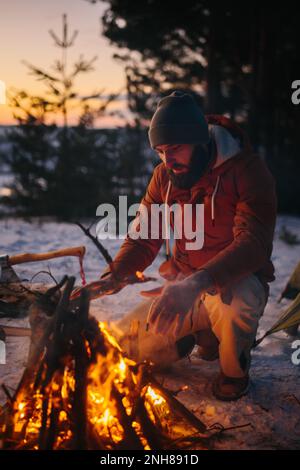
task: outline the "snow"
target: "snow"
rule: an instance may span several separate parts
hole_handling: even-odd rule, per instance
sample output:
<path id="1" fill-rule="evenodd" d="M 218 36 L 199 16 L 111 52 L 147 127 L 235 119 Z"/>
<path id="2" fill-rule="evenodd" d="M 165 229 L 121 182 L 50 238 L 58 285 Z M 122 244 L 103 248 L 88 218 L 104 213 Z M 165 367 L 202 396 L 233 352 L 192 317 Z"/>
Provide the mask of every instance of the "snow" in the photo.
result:
<path id="1" fill-rule="evenodd" d="M 211 393 L 211 383 L 218 370 L 218 361 L 211 363 L 200 360 L 194 351 L 191 357 L 175 364 L 168 372 L 159 375 L 159 379 L 164 381 L 164 386 L 173 390 L 178 390 L 184 385 L 188 385 L 188 389 L 178 393 L 177 397 L 201 419 L 208 427 L 218 423 L 226 428 L 247 425 L 241 428 L 225 431 L 213 444 L 214 449 L 300 449 L 300 365 L 294 365 L 291 360 L 293 339 L 289 338 L 283 331 L 268 337 L 254 350 L 251 372 L 251 386 L 249 394 L 236 402 L 226 403 L 216 400 Z M 35 219 L 31 223 L 21 220 L 11 218 L 0 221 L 0 253 L 41 252 L 69 246 L 85 245 L 87 249 L 84 265 L 88 282 L 96 279 L 106 266 L 95 247 L 75 225 Z M 279 239 L 279 234 L 283 226 L 300 237 L 300 218 L 285 216 L 278 216 L 272 257 L 276 270 L 276 279 L 271 285 L 270 297 L 258 331 L 258 338 L 275 322 L 282 310 L 291 301 L 285 300 L 278 304 L 277 299 L 300 256 L 299 246 L 290 246 Z M 139 291 L 146 287 L 136 285 L 127 287 L 117 294 L 92 302 L 91 311 L 98 319 L 105 320 L 119 319 L 140 302 Z M 7 363 L 0 366 L 0 382 L 14 388 L 20 379 L 26 360 L 29 342 L 27 338 L 8 337 L 6 342 L 7 354 Z M 47 262 L 17 266 L 16 270 L 22 279 L 28 279 L 39 270 L 46 270 L 50 267 L 52 275 L 59 280 L 64 274 L 75 275 L 80 284 L 78 259 L 63 258 Z M 121 240 L 107 240 L 104 244 L 113 257 L 121 243 Z M 1 319 L 0 323 L 18 326 L 27 326 L 28 319 Z M 161 253 L 146 272 L 158 278 L 157 269 L 163 259 Z M 34 281 L 51 283 L 49 276 L 41 273 Z M 0 390 L 0 403 L 5 401 L 4 393 Z M 157 283 L 148 283 L 147 288 L 153 288 Z"/>

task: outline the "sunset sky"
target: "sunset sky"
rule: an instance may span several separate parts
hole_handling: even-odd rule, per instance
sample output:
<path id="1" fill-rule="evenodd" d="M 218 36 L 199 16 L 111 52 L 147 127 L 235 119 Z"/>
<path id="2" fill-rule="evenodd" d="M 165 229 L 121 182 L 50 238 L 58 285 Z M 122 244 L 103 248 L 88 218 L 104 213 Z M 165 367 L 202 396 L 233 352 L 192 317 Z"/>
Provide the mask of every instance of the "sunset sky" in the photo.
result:
<path id="1" fill-rule="evenodd" d="M 4 81 L 8 90 L 15 89 L 23 89 L 31 94 L 42 94 L 45 89 L 44 85 L 29 74 L 28 68 L 21 62 L 24 60 L 43 69 L 49 70 L 49 66 L 53 64 L 54 60 L 60 57 L 60 50 L 54 46 L 54 42 L 48 32 L 51 28 L 60 38 L 62 29 L 62 14 L 67 13 L 70 30 L 78 29 L 79 33 L 74 47 L 70 49 L 68 62 L 71 63 L 82 54 L 88 59 L 96 55 L 98 56 L 94 71 L 80 77 L 77 82 L 77 89 L 83 95 L 104 89 L 106 93 L 118 91 L 125 86 L 125 77 L 122 66 L 112 59 L 112 55 L 117 49 L 111 46 L 108 40 L 102 37 L 100 19 L 103 11 L 107 8 L 107 4 L 103 3 L 91 4 L 83 0 L 0 0 L 0 39 L 1 43 L 0 54 L 0 80 Z M 13 124 L 12 110 L 6 105 L 0 105 L 0 125 Z M 113 118 L 106 118 L 97 123 L 101 126 L 112 126 L 116 121 L 110 120 Z M 124 107 L 126 102 L 120 101 L 116 106 Z M 72 114 L 71 119 L 75 123 L 76 116 Z"/>

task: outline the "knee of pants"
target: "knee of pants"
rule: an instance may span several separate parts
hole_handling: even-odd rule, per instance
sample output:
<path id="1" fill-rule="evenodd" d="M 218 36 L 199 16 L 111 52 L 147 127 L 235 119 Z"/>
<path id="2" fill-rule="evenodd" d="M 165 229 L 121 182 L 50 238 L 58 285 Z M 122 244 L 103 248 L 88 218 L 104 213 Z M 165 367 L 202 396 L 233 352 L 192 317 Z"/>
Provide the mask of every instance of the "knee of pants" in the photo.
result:
<path id="1" fill-rule="evenodd" d="M 264 287 L 256 276 L 252 274 L 237 283 L 234 288 L 234 293 L 236 297 L 241 299 L 241 301 L 257 313 L 258 317 L 262 315 L 267 301 L 266 293 Z"/>
<path id="2" fill-rule="evenodd" d="M 229 304 L 224 303 L 220 295 L 210 296 L 206 301 L 206 306 L 209 312 L 210 321 L 213 328 L 220 330 L 242 330 L 249 333 L 257 329 L 258 323 L 266 304 L 266 299 L 264 289 L 259 280 L 252 275 L 235 284 L 232 288 L 232 298 Z"/>
<path id="3" fill-rule="evenodd" d="M 119 343 L 126 355 L 137 362 L 147 360 L 152 362 L 156 365 L 163 367 L 169 366 L 185 355 L 185 350 L 190 344 L 189 342 L 187 346 L 181 342 L 178 347 L 176 340 L 172 335 L 163 335 L 156 334 L 151 330 L 146 329 L 147 318 L 150 306 L 153 300 L 152 298 L 141 303 L 132 311 L 119 321 L 113 325 Z"/>

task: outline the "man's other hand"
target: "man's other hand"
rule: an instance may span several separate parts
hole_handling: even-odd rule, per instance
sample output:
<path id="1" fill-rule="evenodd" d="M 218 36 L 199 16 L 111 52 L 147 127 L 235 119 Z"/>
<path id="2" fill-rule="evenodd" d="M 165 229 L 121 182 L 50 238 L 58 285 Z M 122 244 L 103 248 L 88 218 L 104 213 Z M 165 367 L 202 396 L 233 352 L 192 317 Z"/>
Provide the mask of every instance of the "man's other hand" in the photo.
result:
<path id="1" fill-rule="evenodd" d="M 184 322 L 186 316 L 198 296 L 214 286 L 211 278 L 205 270 L 202 270 L 180 281 L 175 281 L 167 283 L 163 289 L 160 296 L 153 302 L 149 319 L 148 320 L 150 328 L 152 328 L 156 334 L 164 335 L 170 332 L 170 327 L 174 322 L 175 328 L 173 335 L 178 336 Z"/>

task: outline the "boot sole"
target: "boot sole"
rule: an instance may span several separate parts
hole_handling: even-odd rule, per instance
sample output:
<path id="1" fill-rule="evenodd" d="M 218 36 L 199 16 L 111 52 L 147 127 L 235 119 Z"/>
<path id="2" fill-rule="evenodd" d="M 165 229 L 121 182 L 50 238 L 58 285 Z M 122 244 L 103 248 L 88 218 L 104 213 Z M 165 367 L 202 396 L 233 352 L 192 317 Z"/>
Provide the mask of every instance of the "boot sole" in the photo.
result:
<path id="1" fill-rule="evenodd" d="M 221 401 L 227 401 L 225 402 L 235 401 L 241 398 L 247 394 L 250 388 L 250 379 L 247 386 L 242 392 L 241 392 L 237 395 L 233 397 L 229 397 L 225 395 L 223 395 L 216 391 L 216 385 L 213 384 L 212 391 L 214 397 Z"/>

